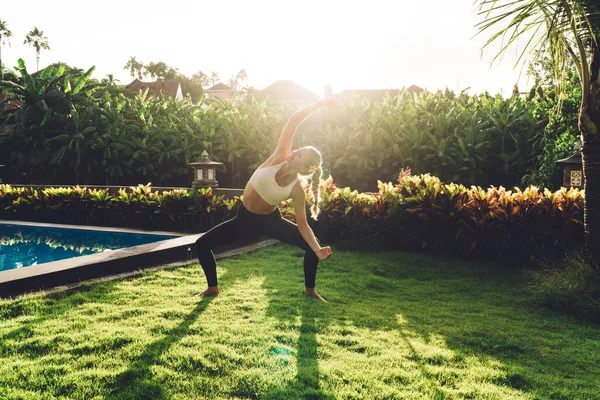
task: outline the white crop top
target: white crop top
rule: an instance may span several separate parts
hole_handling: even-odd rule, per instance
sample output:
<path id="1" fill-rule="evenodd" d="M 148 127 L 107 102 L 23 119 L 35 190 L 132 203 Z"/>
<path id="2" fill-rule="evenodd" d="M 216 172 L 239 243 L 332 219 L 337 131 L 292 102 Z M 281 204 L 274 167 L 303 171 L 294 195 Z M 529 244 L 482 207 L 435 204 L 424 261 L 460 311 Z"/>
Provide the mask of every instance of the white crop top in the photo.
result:
<path id="1" fill-rule="evenodd" d="M 258 168 L 254 173 L 250 179 L 250 181 L 258 194 L 268 203 L 272 205 L 277 205 L 284 200 L 288 199 L 292 189 L 298 180 L 297 178 L 287 186 L 282 187 L 277 183 L 275 178 L 276 174 L 280 169 L 284 162 L 267 167 Z"/>

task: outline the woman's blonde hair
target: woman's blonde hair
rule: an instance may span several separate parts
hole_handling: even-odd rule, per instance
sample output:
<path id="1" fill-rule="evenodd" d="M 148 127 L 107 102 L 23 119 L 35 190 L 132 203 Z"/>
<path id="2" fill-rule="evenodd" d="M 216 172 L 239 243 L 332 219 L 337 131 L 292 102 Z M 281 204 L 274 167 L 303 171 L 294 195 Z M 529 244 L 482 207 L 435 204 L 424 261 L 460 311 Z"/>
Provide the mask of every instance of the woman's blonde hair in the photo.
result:
<path id="1" fill-rule="evenodd" d="M 303 147 L 308 150 L 308 152 L 310 162 L 308 165 L 308 174 L 310 181 L 310 193 L 312 205 L 310 209 L 311 213 L 311 217 L 316 221 L 319 213 L 320 213 L 319 204 L 321 200 L 320 193 L 320 183 L 323 171 L 322 170 L 322 157 L 320 152 L 315 147 L 309 146 Z"/>

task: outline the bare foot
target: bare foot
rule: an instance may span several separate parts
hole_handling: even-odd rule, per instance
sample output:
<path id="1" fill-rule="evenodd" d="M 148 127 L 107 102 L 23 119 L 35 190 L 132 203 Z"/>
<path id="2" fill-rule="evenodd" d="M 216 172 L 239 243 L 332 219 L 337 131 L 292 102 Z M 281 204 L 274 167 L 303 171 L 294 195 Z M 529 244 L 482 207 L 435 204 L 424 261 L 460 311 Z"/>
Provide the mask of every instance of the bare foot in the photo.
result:
<path id="1" fill-rule="evenodd" d="M 207 289 L 200 293 L 195 294 L 191 297 L 210 296 L 217 296 L 219 293 L 218 285 L 213 287 L 208 287 Z"/>
<path id="2" fill-rule="evenodd" d="M 305 292 L 305 296 L 308 297 L 312 297 L 318 300 L 323 302 L 327 302 L 327 300 L 321 296 L 313 289 L 307 289 Z"/>

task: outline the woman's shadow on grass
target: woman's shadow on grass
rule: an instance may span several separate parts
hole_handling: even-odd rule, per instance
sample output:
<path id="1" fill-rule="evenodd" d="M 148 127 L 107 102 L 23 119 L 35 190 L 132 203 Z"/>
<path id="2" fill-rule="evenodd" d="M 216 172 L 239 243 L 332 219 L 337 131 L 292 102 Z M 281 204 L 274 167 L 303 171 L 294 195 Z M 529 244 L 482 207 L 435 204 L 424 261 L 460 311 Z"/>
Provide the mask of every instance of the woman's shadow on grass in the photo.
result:
<path id="1" fill-rule="evenodd" d="M 185 318 L 182 322 L 169 331 L 160 339 L 147 346 L 144 351 L 127 369 L 116 377 L 109 394 L 106 399 L 150 399 L 154 400 L 167 399 L 171 397 L 170 393 L 163 389 L 161 384 L 154 382 L 151 378 L 150 368 L 158 362 L 162 354 L 166 352 L 172 345 L 180 340 L 188 334 L 191 325 L 197 320 L 199 316 L 209 305 L 214 298 L 212 297 L 200 297 L 199 303 Z"/>
<path id="2" fill-rule="evenodd" d="M 254 275 L 264 277 L 262 288 L 266 290 L 268 303 L 266 315 L 277 319 L 286 332 L 292 326 L 296 327 L 298 335 L 295 343 L 290 343 L 288 336 L 276 333 L 272 336 L 280 343 L 271 349 L 272 357 L 279 357 L 287 365 L 288 357 L 295 355 L 297 368 L 295 378 L 280 385 L 271 385 L 264 390 L 261 399 L 332 399 L 337 398 L 321 388 L 320 378 L 317 334 L 330 324 L 331 308 L 328 303 L 323 303 L 313 298 L 304 296 L 303 289 L 304 285 L 302 264 L 304 252 L 294 247 L 285 245 L 276 245 L 260 250 L 260 258 L 271 262 L 259 263 L 248 269 L 227 268 L 227 275 L 219 278 L 225 290 L 236 282 L 244 282 Z M 281 255 L 282 246 L 291 249 L 294 253 Z M 239 393 L 253 397 L 252 393 Z"/>
<path id="3" fill-rule="evenodd" d="M 47 292 L 31 292 L 28 296 L 18 297 L 0 305 L 0 319 L 9 319 L 30 316 L 28 320 L 16 328 L 0 337 L 0 342 L 9 341 L 14 341 L 19 345 L 24 341 L 33 337 L 37 328 L 49 320 L 61 319 L 66 314 L 72 313 L 80 307 L 84 307 L 90 303 L 102 302 L 118 291 L 119 281 L 112 281 L 99 284 L 85 283 L 72 289 Z M 52 351 L 58 351 L 59 343 L 54 341 L 53 345 L 47 345 L 37 349 L 34 344 L 23 350 L 31 356 L 42 355 Z M 0 346 L 0 357 L 3 350 L 10 350 Z"/>
<path id="4" fill-rule="evenodd" d="M 375 262 L 369 265 L 369 261 L 377 260 L 376 252 L 346 250 L 341 261 L 335 261 L 330 264 L 326 262 L 320 264 L 317 279 L 317 290 L 328 299 L 331 303 L 321 303 L 311 298 L 306 298 L 301 294 L 302 276 L 302 251 L 293 248 L 289 259 L 282 259 L 281 268 L 286 268 L 285 263 L 289 264 L 288 274 L 277 270 L 265 271 L 263 286 L 267 291 L 269 299 L 267 315 L 278 319 L 284 327 L 292 326 L 300 320 L 299 333 L 296 345 L 297 355 L 297 373 L 295 379 L 282 386 L 272 386 L 267 389 L 265 399 L 318 399 L 337 398 L 335 393 L 328 393 L 321 383 L 323 378 L 319 368 L 319 358 L 324 356 L 324 352 L 319 352 L 318 335 L 325 334 L 334 324 L 345 330 L 349 325 L 362 329 L 393 331 L 398 332 L 411 353 L 409 357 L 417 363 L 423 377 L 429 376 L 427 360 L 422 358 L 403 331 L 407 329 L 425 342 L 429 342 L 431 335 L 436 333 L 425 328 L 420 315 L 413 313 L 414 318 L 406 318 L 401 328 L 397 316 L 410 307 L 412 302 L 417 300 L 423 304 L 419 310 L 425 314 L 439 306 L 432 303 L 428 297 L 416 299 L 408 295 L 390 296 L 390 291 L 397 291 L 401 285 L 389 287 L 388 276 L 403 268 L 397 265 L 385 265 Z M 349 346 L 348 350 L 360 351 L 366 345 L 352 340 L 340 341 L 340 346 Z M 420 278 L 428 280 L 436 278 L 421 271 L 409 271 Z M 431 385 L 439 388 L 441 384 L 431 381 Z M 295 276 L 295 282 L 290 284 L 291 276 Z M 398 276 L 400 280 L 412 276 Z M 372 309 L 377 309 L 377 313 L 372 313 Z"/>
<path id="5" fill-rule="evenodd" d="M 38 326 L 49 320 L 62 319 L 63 315 L 72 312 L 75 308 L 91 303 L 101 303 L 109 305 L 115 302 L 122 301 L 120 292 L 124 290 L 121 286 L 121 280 L 92 284 L 86 284 L 70 290 L 47 294 L 41 302 L 37 297 L 26 297 L 0 306 L 0 315 L 6 318 L 17 318 L 24 315 L 36 315 L 19 327 L 1 336 L 0 340 L 14 340 L 19 346 L 20 351 L 25 352 L 31 357 L 41 357 L 50 352 L 59 352 L 60 341 L 52 341 L 50 345 L 45 343 L 21 345 L 20 341 L 33 337 Z M 124 372 L 118 374 L 104 389 L 106 399 L 167 399 L 171 397 L 170 393 L 159 383 L 152 381 L 150 368 L 159 362 L 161 355 L 169 350 L 172 345 L 180 340 L 189 333 L 190 327 L 207 308 L 214 298 L 210 297 L 204 298 L 200 297 L 196 306 L 185 317 L 179 324 L 167 332 L 159 339 L 146 346 L 142 354 L 133 361 Z M 4 351 L 11 352 L 6 346 L 0 346 L 0 356 Z M 82 349 L 74 349 L 73 351 L 91 350 L 83 344 Z M 143 279 L 143 275 L 134 279 Z"/>
<path id="6" fill-rule="evenodd" d="M 501 386 L 507 386 L 523 393 L 541 394 L 553 388 L 532 383 L 530 378 L 537 375 L 538 355 L 544 345 L 544 337 L 534 343 L 522 337 L 515 337 L 512 331 L 492 328 L 497 322 L 511 327 L 512 313 L 506 314 L 507 306 L 543 322 L 549 317 L 547 312 L 516 303 L 505 292 L 514 290 L 520 275 L 494 264 L 456 262 L 443 258 L 419 254 L 346 250 L 337 260 L 320 263 L 316 289 L 331 302 L 325 305 L 302 295 L 302 251 L 291 247 L 291 251 L 275 265 L 261 272 L 265 278 L 263 285 L 268 294 L 267 315 L 278 319 L 285 328 L 300 322 L 298 339 L 296 344 L 298 370 L 295 379 L 282 387 L 274 385 L 268 389 L 266 398 L 321 398 L 336 397 L 323 388 L 323 376 L 319 369 L 319 358 L 327 355 L 319 350 L 318 337 L 334 324 L 344 328 L 349 324 L 361 329 L 395 331 L 404 342 L 410 353 L 409 359 L 415 361 L 422 374 L 436 390 L 444 390 L 444 381 L 432 376 L 431 371 L 441 364 L 459 368 L 463 359 L 474 355 L 483 362 L 491 357 L 504 365 L 498 370 L 506 370 L 493 382 Z M 415 348 L 412 344 L 415 340 L 436 347 L 439 339 L 455 355 L 443 359 Z M 571 334 L 582 338 L 589 337 L 574 324 L 572 328 L 566 328 Z M 562 379 L 560 371 L 548 372 L 548 379 Z M 551 338 L 553 333 L 536 329 L 537 334 Z M 582 366 L 590 367 L 590 363 L 582 359 L 576 362 Z M 282 257 L 276 248 L 273 254 Z M 290 272 L 282 273 L 281 268 L 286 269 Z M 264 249 L 268 258 L 270 250 Z"/>
<path id="7" fill-rule="evenodd" d="M 297 372 L 294 380 L 289 382 L 284 386 L 272 386 L 267 389 L 265 395 L 265 399 L 333 399 L 337 397 L 327 392 L 321 387 L 320 378 L 318 348 L 317 334 L 320 328 L 329 324 L 328 312 L 322 312 L 323 305 L 318 303 L 315 299 L 309 298 L 302 298 L 298 303 L 298 308 L 300 319 L 299 335 L 296 344 Z"/>

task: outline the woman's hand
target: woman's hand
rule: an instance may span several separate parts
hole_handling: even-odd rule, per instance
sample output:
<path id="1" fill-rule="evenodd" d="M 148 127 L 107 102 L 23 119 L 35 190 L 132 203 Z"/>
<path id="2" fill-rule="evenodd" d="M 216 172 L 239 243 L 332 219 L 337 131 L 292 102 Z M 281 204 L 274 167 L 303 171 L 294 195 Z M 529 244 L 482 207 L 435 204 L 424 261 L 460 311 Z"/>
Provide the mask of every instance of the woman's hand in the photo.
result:
<path id="1" fill-rule="evenodd" d="M 316 254 L 321 261 L 327 260 L 328 259 L 332 256 L 332 252 L 330 247 L 328 246 L 326 247 L 321 247 L 316 253 Z"/>

